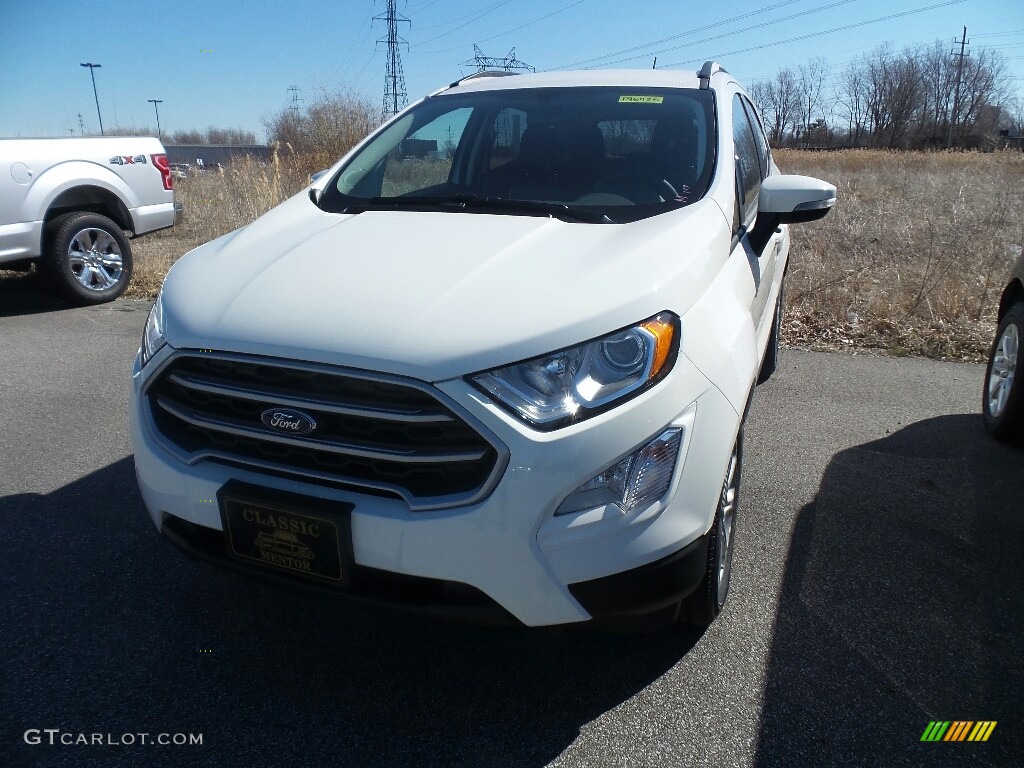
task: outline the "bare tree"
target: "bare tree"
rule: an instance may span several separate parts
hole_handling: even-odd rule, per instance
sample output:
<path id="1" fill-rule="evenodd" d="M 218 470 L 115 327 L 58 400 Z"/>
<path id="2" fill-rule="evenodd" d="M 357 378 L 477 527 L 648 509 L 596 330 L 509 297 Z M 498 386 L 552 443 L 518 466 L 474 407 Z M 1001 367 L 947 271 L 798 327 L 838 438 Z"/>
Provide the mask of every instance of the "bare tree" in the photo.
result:
<path id="1" fill-rule="evenodd" d="M 211 125 L 205 131 L 193 130 L 179 130 L 166 137 L 167 144 L 190 145 L 203 145 L 222 144 L 235 145 L 256 144 L 256 136 L 254 132 L 239 128 L 220 128 Z"/>
<path id="2" fill-rule="evenodd" d="M 915 53 L 909 49 L 897 56 L 889 44 L 883 44 L 866 56 L 864 60 L 868 82 L 868 109 L 873 146 L 896 148 L 910 145 L 910 131 L 917 123 L 921 108 L 924 103 L 920 63 Z"/>
<path id="3" fill-rule="evenodd" d="M 827 88 L 827 63 L 819 57 L 798 68 L 796 74 L 790 69 L 780 70 L 773 79 L 755 82 L 749 92 L 764 117 L 773 145 L 782 144 L 789 130 L 798 130 L 806 143 L 831 142 L 833 134 L 846 131 L 848 145 L 891 148 L 944 147 L 952 123 L 957 144 L 964 147 L 995 146 L 1000 128 L 1008 128 L 1008 112 L 1012 112 L 1013 83 L 1000 52 L 983 48 L 964 57 L 957 95 L 957 69 L 960 64 L 945 42 L 937 41 L 930 46 L 907 47 L 898 52 L 886 42 L 850 63 L 839 76 L 834 89 Z"/>
<path id="4" fill-rule="evenodd" d="M 854 60 L 846 67 L 841 75 L 836 91 L 839 114 L 846 116 L 848 141 L 850 146 L 861 146 L 868 131 L 868 111 L 869 91 L 867 74 L 861 61 Z"/>
<path id="5" fill-rule="evenodd" d="M 821 57 L 816 57 L 809 60 L 807 64 L 799 66 L 797 72 L 796 87 L 799 98 L 800 110 L 800 120 L 805 138 L 809 135 L 811 126 L 816 117 L 820 117 L 823 104 L 824 84 L 828 69 L 827 61 Z"/>
<path id="6" fill-rule="evenodd" d="M 1009 100 L 1012 90 L 1004 59 L 997 51 L 983 49 L 976 54 L 964 60 L 961 81 L 958 113 L 954 117 L 954 135 L 962 137 L 973 136 L 976 143 L 982 136 L 995 136 L 998 130 L 999 112 L 994 107 Z"/>
<path id="7" fill-rule="evenodd" d="M 921 118 L 918 133 L 918 142 L 933 146 L 944 146 L 953 104 L 956 68 L 948 49 L 948 44 L 937 40 L 932 47 L 918 52 L 923 86 Z"/>
<path id="8" fill-rule="evenodd" d="M 788 131 L 795 126 L 800 107 L 795 75 L 789 68 L 778 71 L 774 79 L 756 82 L 751 89 L 750 94 L 766 125 L 771 143 L 776 147 L 782 144 Z"/>
<path id="9" fill-rule="evenodd" d="M 288 146 L 296 153 L 322 156 L 326 162 L 340 157 L 375 128 L 379 123 L 379 107 L 369 101 L 363 96 L 350 91 L 332 92 L 321 89 L 310 100 L 306 109 L 298 112 L 287 107 L 263 120 L 269 139 Z"/>

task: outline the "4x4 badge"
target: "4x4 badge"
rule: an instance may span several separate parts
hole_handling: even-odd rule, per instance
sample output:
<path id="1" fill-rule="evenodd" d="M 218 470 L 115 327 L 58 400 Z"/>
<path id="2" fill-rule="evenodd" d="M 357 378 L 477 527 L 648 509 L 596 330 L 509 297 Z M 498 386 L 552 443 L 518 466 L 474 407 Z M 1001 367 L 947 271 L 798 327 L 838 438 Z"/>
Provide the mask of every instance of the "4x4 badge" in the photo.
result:
<path id="1" fill-rule="evenodd" d="M 109 159 L 109 164 L 119 165 L 140 164 L 146 164 L 147 160 L 145 155 L 138 155 L 136 156 L 114 156 Z"/>

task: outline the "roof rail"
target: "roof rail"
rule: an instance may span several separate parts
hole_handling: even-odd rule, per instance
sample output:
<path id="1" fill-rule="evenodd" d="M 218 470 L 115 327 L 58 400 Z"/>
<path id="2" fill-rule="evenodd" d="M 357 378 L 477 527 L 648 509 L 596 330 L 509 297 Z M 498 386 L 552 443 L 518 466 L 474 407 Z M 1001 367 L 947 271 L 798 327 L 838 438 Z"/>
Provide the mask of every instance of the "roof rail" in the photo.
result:
<path id="1" fill-rule="evenodd" d="M 518 72 L 499 70 L 485 70 L 473 73 L 458 80 L 451 83 L 448 87 L 455 87 L 470 80 L 475 79 L 489 77 L 500 77 L 520 74 Z"/>
<path id="2" fill-rule="evenodd" d="M 710 85 L 710 78 L 717 72 L 728 73 L 719 63 L 713 60 L 707 60 L 698 72 L 698 76 L 700 80 L 700 89 L 707 90 Z"/>

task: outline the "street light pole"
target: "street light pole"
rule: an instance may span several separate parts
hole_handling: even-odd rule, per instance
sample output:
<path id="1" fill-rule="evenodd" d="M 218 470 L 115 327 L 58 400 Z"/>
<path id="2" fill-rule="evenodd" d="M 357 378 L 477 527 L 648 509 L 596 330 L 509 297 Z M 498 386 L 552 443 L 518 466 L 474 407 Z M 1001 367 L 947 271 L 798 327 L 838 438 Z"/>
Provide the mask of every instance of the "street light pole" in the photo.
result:
<path id="1" fill-rule="evenodd" d="M 157 105 L 162 102 L 162 100 L 150 99 L 146 100 L 154 104 L 154 109 L 156 114 L 156 118 L 158 129 L 158 138 L 162 139 L 162 137 L 159 118 L 159 114 Z"/>
<path id="2" fill-rule="evenodd" d="M 83 63 L 79 65 L 90 69 L 94 94 L 101 133 L 101 136 L 104 135 L 103 127 L 95 81 L 94 73 L 94 69 L 102 66 L 100 64 L 88 63 Z"/>

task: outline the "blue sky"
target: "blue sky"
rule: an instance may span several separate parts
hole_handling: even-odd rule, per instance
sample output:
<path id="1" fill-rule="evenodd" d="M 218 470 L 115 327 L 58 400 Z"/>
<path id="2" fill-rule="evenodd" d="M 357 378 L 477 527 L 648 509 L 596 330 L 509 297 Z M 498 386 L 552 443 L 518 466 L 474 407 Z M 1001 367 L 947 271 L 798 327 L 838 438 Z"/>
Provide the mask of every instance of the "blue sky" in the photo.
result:
<path id="1" fill-rule="evenodd" d="M 383 0 L 178 0 L 162 3 L 145 0 L 0 0 L 0 136 L 66 136 L 82 115 L 87 133 L 99 128 L 89 72 L 78 64 L 93 61 L 104 126 L 154 127 L 153 99 L 161 99 L 160 116 L 164 132 L 210 126 L 246 128 L 264 139 L 262 118 L 288 105 L 292 85 L 308 98 L 319 88 L 351 87 L 379 103 L 383 94 L 385 46 L 375 44 L 385 33 L 384 24 L 370 19 L 386 9 Z M 746 83 L 817 56 L 825 56 L 836 74 L 849 60 L 887 40 L 899 47 L 943 39 L 951 45 L 966 23 L 972 50 L 992 46 L 1006 57 L 1019 95 L 1024 95 L 1024 0 L 734 0 L 730 4 L 678 0 L 628 3 L 621 0 L 398 0 L 398 10 L 412 21 L 399 30 L 410 46 L 401 52 L 410 101 L 473 70 L 458 65 L 472 57 L 474 42 L 488 55 L 504 56 L 514 45 L 518 58 L 541 70 L 608 66 L 649 68 L 656 53 L 659 67 L 693 68 L 713 55 Z M 895 18 L 884 17 L 929 8 Z"/>

